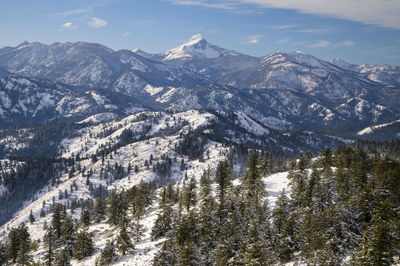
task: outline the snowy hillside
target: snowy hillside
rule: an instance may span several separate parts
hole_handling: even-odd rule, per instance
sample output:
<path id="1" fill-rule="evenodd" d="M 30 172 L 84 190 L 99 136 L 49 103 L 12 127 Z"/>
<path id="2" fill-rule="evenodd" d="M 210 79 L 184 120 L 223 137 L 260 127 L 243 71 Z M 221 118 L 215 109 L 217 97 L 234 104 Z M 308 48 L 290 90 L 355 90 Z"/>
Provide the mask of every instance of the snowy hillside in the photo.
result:
<path id="1" fill-rule="evenodd" d="M 94 200 L 94 190 L 100 187 L 109 191 L 113 190 L 122 191 L 144 182 L 156 181 L 160 183 L 176 182 L 182 188 L 185 177 L 194 177 L 198 182 L 203 173 L 209 171 L 214 173 L 218 162 L 226 160 L 232 153 L 232 147 L 222 143 L 210 140 L 205 140 L 200 154 L 194 159 L 190 151 L 185 152 L 179 148 L 184 140 L 193 131 L 204 129 L 218 119 L 214 114 L 195 111 L 189 111 L 181 113 L 171 114 L 156 112 L 144 112 L 129 116 L 119 120 L 112 120 L 108 122 L 98 123 L 99 116 L 94 117 L 88 120 L 96 124 L 80 129 L 77 133 L 77 137 L 62 140 L 60 148 L 62 158 L 68 159 L 80 157 L 72 167 L 75 171 L 67 171 L 59 177 L 54 185 L 49 184 L 41 190 L 35 193 L 34 200 L 25 202 L 22 209 L 7 223 L 1 227 L 0 233 L 1 239 L 6 236 L 10 228 L 17 227 L 21 222 L 26 222 L 33 241 L 43 239 L 45 232 L 43 226 L 51 224 L 51 214 L 41 217 L 41 212 L 49 213 L 51 204 L 58 203 L 69 205 L 73 202 L 80 201 Z M 156 202 L 145 211 L 141 222 L 145 227 L 145 233 L 141 240 L 135 244 L 135 251 L 130 255 L 122 256 L 114 265 L 150 265 L 161 241 L 150 241 L 150 233 L 158 212 L 158 206 Z M 113 238 L 115 228 L 103 222 L 88 226 L 86 231 L 94 233 L 94 245 L 95 251 L 92 256 L 82 261 L 72 260 L 72 265 L 92 265 L 107 241 Z M 268 177 L 264 180 L 271 203 L 275 202 L 275 198 L 284 189 L 288 191 L 287 172 Z M 250 118 L 241 113 L 237 115 L 236 125 L 257 135 L 268 134 L 268 129 L 263 128 Z M 122 177 L 106 177 L 104 173 L 115 167 L 127 168 Z M 33 254 L 33 260 L 41 260 L 45 251 L 45 247 L 41 245 Z M 157 166 L 170 162 L 169 171 L 165 175 L 159 172 Z M 78 209 L 74 211 L 68 210 L 67 214 L 78 220 L 82 212 Z M 244 165 L 234 164 L 233 168 L 239 173 Z M 35 222 L 31 223 L 27 222 L 31 213 L 35 218 Z M 127 136 L 127 132 L 132 132 L 131 135 Z M 104 115 L 108 120 L 110 116 Z M 2 191 L 6 190 L 2 185 Z"/>
<path id="2" fill-rule="evenodd" d="M 93 115 L 103 113 L 128 114 L 140 110 L 176 110 L 181 111 L 207 109 L 241 112 L 254 118 L 265 126 L 278 130 L 326 130 L 337 136 L 341 136 L 341 128 L 352 127 L 351 132 L 355 138 L 359 130 L 371 125 L 387 123 L 400 118 L 399 68 L 395 66 L 354 65 L 338 60 L 325 61 L 300 51 L 289 53 L 276 52 L 262 57 L 249 56 L 217 46 L 196 35 L 187 42 L 166 52 L 158 54 L 149 54 L 141 50 L 124 50 L 114 51 L 100 44 L 80 42 L 74 43 L 56 43 L 49 45 L 38 43 L 25 43 L 17 47 L 12 47 L 0 50 L 0 69 L 2 80 L 0 84 L 0 117 L 10 123 L 29 124 L 32 119 L 36 123 L 45 123 L 60 119 L 71 121 L 81 120 Z M 36 84 L 36 89 L 30 90 L 28 99 L 22 87 L 13 91 L 6 81 L 14 78 L 25 79 Z"/>

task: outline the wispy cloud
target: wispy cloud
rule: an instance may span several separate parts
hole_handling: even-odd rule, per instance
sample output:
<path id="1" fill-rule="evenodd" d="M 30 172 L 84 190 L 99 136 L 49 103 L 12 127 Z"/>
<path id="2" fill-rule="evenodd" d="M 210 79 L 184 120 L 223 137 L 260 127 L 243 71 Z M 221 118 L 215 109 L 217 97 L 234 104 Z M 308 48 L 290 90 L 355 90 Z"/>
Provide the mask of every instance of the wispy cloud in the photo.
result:
<path id="1" fill-rule="evenodd" d="M 280 30 L 292 28 L 296 27 L 296 25 L 277 25 L 273 26 L 265 26 L 265 28 L 272 29 Z"/>
<path id="2" fill-rule="evenodd" d="M 336 43 L 335 46 L 344 47 L 354 46 L 355 44 L 355 42 L 351 41 L 342 41 L 344 42 Z"/>
<path id="3" fill-rule="evenodd" d="M 90 21 L 86 23 L 91 27 L 96 28 L 98 28 L 103 27 L 107 25 L 108 23 L 108 22 L 99 18 L 93 17 L 92 17 Z"/>
<path id="4" fill-rule="evenodd" d="M 240 2 L 238 1 L 216 1 L 196 0 L 169 0 L 172 4 L 179 5 L 198 6 L 212 8 L 227 10 L 235 10 Z"/>
<path id="5" fill-rule="evenodd" d="M 60 27 L 59 31 L 68 30 L 73 30 L 77 28 L 77 25 L 76 25 L 71 22 L 67 22 L 65 23 Z"/>
<path id="6" fill-rule="evenodd" d="M 131 35 L 131 32 L 125 32 L 123 35 L 124 39 L 125 38 Z"/>
<path id="7" fill-rule="evenodd" d="M 194 34 L 194 35 L 190 37 L 189 42 L 199 40 L 203 39 L 202 38 L 202 36 L 199 32 L 198 34 Z"/>
<path id="8" fill-rule="evenodd" d="M 92 11 L 94 9 L 91 7 L 87 7 L 89 8 L 83 8 L 66 11 L 65 12 L 55 13 L 49 14 L 49 16 L 56 18 L 62 18 L 74 16 L 79 15 L 86 14 Z"/>
<path id="9" fill-rule="evenodd" d="M 258 5 L 267 8 L 276 8 L 296 10 L 303 13 L 323 15 L 327 16 L 355 21 L 367 24 L 373 24 L 391 28 L 400 29 L 400 2 L 397 0 L 364 0 L 361 2 L 357 0 L 306 0 L 238 0 L 239 2 Z"/>
<path id="10" fill-rule="evenodd" d="M 340 42 L 336 42 L 334 43 L 330 41 L 324 40 L 318 40 L 318 41 L 314 43 L 307 46 L 307 47 L 312 48 L 316 48 L 329 47 L 334 48 L 343 47 L 347 47 L 354 46 L 355 44 L 355 42 L 348 40 Z"/>
<path id="11" fill-rule="evenodd" d="M 251 35 L 252 36 L 248 36 L 246 39 L 246 43 L 249 44 L 258 44 L 260 39 L 264 37 L 261 35 Z"/>
<path id="12" fill-rule="evenodd" d="M 177 5 L 190 5 L 221 9 L 230 11 L 234 10 L 239 11 L 250 7 L 247 5 L 251 4 L 266 8 L 274 8 L 295 10 L 302 13 L 320 15 L 360 22 L 366 24 L 370 24 L 397 29 L 400 29 L 400 1 L 396 0 L 363 0 L 361 3 L 360 0 L 279 0 L 193 0 L 165 0 Z"/>
<path id="13" fill-rule="evenodd" d="M 310 29 L 305 29 L 299 30 L 297 31 L 301 33 L 314 34 L 326 34 L 331 32 L 331 30 L 327 28 L 308 28 Z"/>
<path id="14" fill-rule="evenodd" d="M 281 44 L 289 42 L 291 39 L 290 38 L 286 38 L 286 39 L 279 40 L 275 43 Z"/>
<path id="15" fill-rule="evenodd" d="M 307 46 L 310 48 L 315 48 L 326 47 L 331 45 L 331 42 L 329 41 L 324 40 L 320 40 L 315 43 Z"/>
<path id="16" fill-rule="evenodd" d="M 246 14 L 262 14 L 259 8 L 250 8 L 249 5 L 239 0 L 164 0 L 175 5 L 198 6 L 208 8 L 219 9 L 231 12 L 232 13 L 241 15 Z"/>

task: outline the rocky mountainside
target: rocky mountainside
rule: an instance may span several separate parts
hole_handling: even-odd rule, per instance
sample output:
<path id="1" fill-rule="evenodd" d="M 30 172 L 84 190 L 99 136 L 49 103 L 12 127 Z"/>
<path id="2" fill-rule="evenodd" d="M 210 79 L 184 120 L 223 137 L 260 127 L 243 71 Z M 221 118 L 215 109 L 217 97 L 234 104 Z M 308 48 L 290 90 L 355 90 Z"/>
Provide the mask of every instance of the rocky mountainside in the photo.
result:
<path id="1" fill-rule="evenodd" d="M 279 130 L 302 130 L 306 129 L 327 131 L 337 135 L 344 131 L 355 136 L 358 131 L 366 127 L 390 122 L 400 118 L 400 99 L 399 68 L 394 66 L 356 66 L 337 60 L 327 62 L 301 52 L 271 54 L 263 57 L 252 57 L 211 44 L 199 36 L 178 47 L 161 54 L 150 54 L 140 50 L 126 50 L 114 51 L 100 44 L 84 43 L 56 43 L 49 45 L 38 43 L 24 43 L 17 47 L 0 50 L 0 67 L 4 69 L 3 77 L 9 73 L 23 77 L 63 84 L 73 87 L 75 91 L 83 92 L 98 91 L 114 93 L 122 97 L 126 94 L 125 104 L 137 107 L 137 101 L 149 109 L 158 110 L 176 110 L 205 109 L 242 111 L 267 127 Z M 20 113 L 16 112 L 14 121 L 25 123 L 30 119 L 29 115 L 22 119 Z M 108 111 L 94 106 L 91 113 Z M 2 113 L 15 114 L 11 110 L 7 110 L 3 102 Z M 120 113 L 128 113 L 129 108 L 124 106 Z M 34 114 L 36 109 L 25 112 Z M 3 84 L 2 92 L 7 93 Z M 114 102 L 105 96 L 108 102 Z M 54 119 L 54 115 L 48 119 L 43 121 Z M 11 117 L 3 115 L 3 119 Z"/>

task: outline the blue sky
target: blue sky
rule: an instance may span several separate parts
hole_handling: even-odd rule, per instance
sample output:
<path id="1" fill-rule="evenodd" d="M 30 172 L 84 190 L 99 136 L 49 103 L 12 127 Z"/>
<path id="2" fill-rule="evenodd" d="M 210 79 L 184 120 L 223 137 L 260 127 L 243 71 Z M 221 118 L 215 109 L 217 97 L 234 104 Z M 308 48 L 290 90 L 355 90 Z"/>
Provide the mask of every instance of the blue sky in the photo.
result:
<path id="1" fill-rule="evenodd" d="M 101 43 L 115 50 L 139 48 L 149 52 L 161 52 L 175 47 L 187 41 L 192 35 L 200 34 L 211 43 L 247 54 L 261 56 L 277 51 L 287 52 L 300 50 L 324 59 L 337 57 L 353 63 L 389 64 L 400 65 L 400 0 L 394 0 L 220 0 L 148 0 L 144 1 L 114 0 L 73 0 L 65 1 L 43 0 L 16 0 L 14 1 L 2 1 L 0 11 L 0 46 L 14 46 L 25 40 L 45 43 L 86 41 Z"/>

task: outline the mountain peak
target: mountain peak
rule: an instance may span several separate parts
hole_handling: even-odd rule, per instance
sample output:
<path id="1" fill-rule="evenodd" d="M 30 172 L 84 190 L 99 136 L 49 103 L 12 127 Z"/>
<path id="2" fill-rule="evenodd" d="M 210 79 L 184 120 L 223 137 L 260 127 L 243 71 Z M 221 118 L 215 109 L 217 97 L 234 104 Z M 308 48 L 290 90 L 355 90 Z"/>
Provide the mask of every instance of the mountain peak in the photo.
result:
<path id="1" fill-rule="evenodd" d="M 352 66 L 353 65 L 344 60 L 339 58 L 334 58 L 329 60 L 328 61 L 328 62 L 335 65 L 345 69 L 351 69 Z"/>
<path id="2" fill-rule="evenodd" d="M 137 48 L 130 51 L 145 58 L 152 58 L 154 55 L 150 53 L 144 51 L 140 49 Z"/>
<path id="3" fill-rule="evenodd" d="M 194 35 L 189 39 L 190 40 L 181 46 L 192 46 L 197 44 L 201 42 L 203 43 L 207 43 L 207 41 L 203 38 L 201 34 L 196 34 Z"/>
<path id="4" fill-rule="evenodd" d="M 167 61 L 171 60 L 180 59 L 186 60 L 195 58 L 200 59 L 209 59 L 216 58 L 220 56 L 224 53 L 225 49 L 219 47 L 211 44 L 206 41 L 206 40 L 202 38 L 201 34 L 196 34 L 191 37 L 188 42 L 185 43 L 164 53 L 164 57 L 163 61 Z"/>

